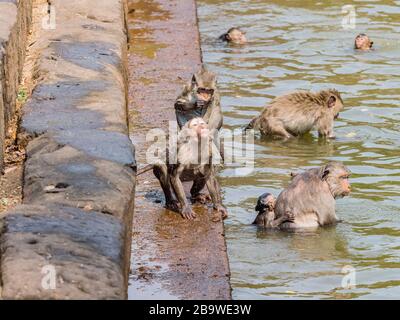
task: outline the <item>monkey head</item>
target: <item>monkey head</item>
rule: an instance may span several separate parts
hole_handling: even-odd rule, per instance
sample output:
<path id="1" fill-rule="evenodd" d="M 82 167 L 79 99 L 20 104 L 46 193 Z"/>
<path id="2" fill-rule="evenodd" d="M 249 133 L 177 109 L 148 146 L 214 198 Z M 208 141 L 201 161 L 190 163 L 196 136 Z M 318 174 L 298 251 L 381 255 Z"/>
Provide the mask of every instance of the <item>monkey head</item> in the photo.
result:
<path id="1" fill-rule="evenodd" d="M 327 106 L 331 113 L 334 119 L 337 119 L 339 116 L 340 110 L 341 112 L 344 108 L 344 104 L 340 94 L 336 89 L 331 89 L 327 90 L 325 95 L 326 97 L 326 102 Z"/>
<path id="2" fill-rule="evenodd" d="M 344 109 L 344 104 L 339 92 L 333 88 L 328 90 L 324 90 L 319 92 L 319 97 L 321 108 L 321 115 L 318 117 L 316 126 L 320 137 L 335 138 L 333 127 L 334 120 L 338 118 L 340 111 Z"/>
<path id="3" fill-rule="evenodd" d="M 328 185 L 332 196 L 336 199 L 344 197 L 350 194 L 351 190 L 351 186 L 349 182 L 349 178 L 351 173 L 349 169 L 343 164 L 340 162 L 333 161 L 320 168 L 320 174 L 321 180 L 325 181 Z"/>
<path id="4" fill-rule="evenodd" d="M 264 193 L 258 198 L 256 208 L 255 206 L 255 211 L 256 211 L 260 214 L 266 212 L 266 211 L 271 212 L 269 211 L 274 211 L 276 199 L 275 199 L 274 195 L 273 195 L 269 193 Z"/>
<path id="5" fill-rule="evenodd" d="M 199 139 L 206 137 L 208 137 L 210 132 L 209 131 L 207 123 L 200 117 L 196 117 L 198 118 L 194 118 L 187 122 L 188 123 L 184 126 L 188 128 L 186 129 L 192 130 L 193 133 L 194 131 Z"/>
<path id="6" fill-rule="evenodd" d="M 193 91 L 191 86 L 187 85 L 185 85 L 182 92 L 178 98 L 176 100 L 174 106 L 176 111 L 183 112 L 191 110 L 195 108 L 196 106 L 196 95 Z"/>
<path id="7" fill-rule="evenodd" d="M 201 70 L 193 75 L 191 85 L 192 91 L 196 93 L 196 99 L 197 107 L 201 108 L 207 106 L 211 102 L 216 86 L 217 79 L 215 74 L 209 71 L 203 66 L 202 66 Z"/>
<path id="8" fill-rule="evenodd" d="M 216 75 L 208 70 L 203 66 L 202 66 L 201 70 L 193 75 L 191 80 L 184 88 L 182 92 L 175 102 L 175 107 L 178 123 L 181 129 L 186 123 L 186 122 L 195 117 L 204 117 L 207 110 L 213 99 L 217 84 Z"/>
<path id="9" fill-rule="evenodd" d="M 238 28 L 234 27 L 232 28 L 230 28 L 225 34 L 221 36 L 221 39 L 227 42 L 237 44 L 243 44 L 247 43 L 247 40 L 244 32 Z"/>
<path id="10" fill-rule="evenodd" d="M 364 51 L 369 50 L 372 48 L 373 43 L 366 34 L 362 33 L 358 35 L 357 36 L 355 39 L 355 49 L 364 50 Z"/>

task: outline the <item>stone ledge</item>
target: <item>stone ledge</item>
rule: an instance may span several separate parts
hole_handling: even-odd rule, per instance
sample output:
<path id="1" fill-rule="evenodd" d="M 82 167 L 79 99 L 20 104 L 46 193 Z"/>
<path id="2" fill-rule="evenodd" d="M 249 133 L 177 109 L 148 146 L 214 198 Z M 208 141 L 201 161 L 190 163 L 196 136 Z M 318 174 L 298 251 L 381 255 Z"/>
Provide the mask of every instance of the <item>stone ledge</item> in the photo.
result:
<path id="1" fill-rule="evenodd" d="M 37 85 L 23 109 L 19 140 L 27 144 L 27 156 L 24 173 L 23 204 L 3 217 L 3 231 L 0 238 L 1 252 L 1 274 L 3 298 L 10 299 L 109 299 L 126 299 L 130 256 L 132 219 L 134 203 L 136 165 L 133 146 L 128 136 L 127 113 L 127 78 L 126 73 L 127 39 L 125 27 L 126 2 L 122 0 L 94 1 L 73 1 L 52 0 L 56 15 L 56 29 L 41 30 L 38 21 L 34 25 L 38 40 L 31 48 L 37 58 L 34 75 Z M 57 276 L 57 290 L 44 290 L 41 286 L 43 264 L 55 265 Z M 42 4 L 43 0 L 34 0 L 34 6 Z"/>
<path id="2" fill-rule="evenodd" d="M 16 107 L 16 102 L 19 83 L 21 79 L 23 66 L 25 57 L 25 50 L 27 43 L 27 38 L 31 24 L 32 16 L 32 0 L 25 0 L 21 1 L 13 0 L 0 0 L 0 170 L 3 170 L 4 154 L 4 142 L 7 128 L 10 121 L 14 116 Z"/>
<path id="3" fill-rule="evenodd" d="M 121 262 L 123 255 L 124 227 L 119 220 L 110 216 L 91 211 L 86 212 L 75 208 L 60 206 L 45 206 L 21 205 L 15 210 L 7 214 L 2 221 L 4 232 L 1 243 L 1 251 L 3 256 L 1 266 L 3 274 L 2 280 L 3 286 L 2 298 L 8 299 L 91 299 L 95 297 L 100 299 L 117 299 L 124 296 L 123 277 L 123 266 Z M 55 269 L 55 287 L 51 287 L 51 281 L 44 278 L 49 271 L 48 266 Z"/>

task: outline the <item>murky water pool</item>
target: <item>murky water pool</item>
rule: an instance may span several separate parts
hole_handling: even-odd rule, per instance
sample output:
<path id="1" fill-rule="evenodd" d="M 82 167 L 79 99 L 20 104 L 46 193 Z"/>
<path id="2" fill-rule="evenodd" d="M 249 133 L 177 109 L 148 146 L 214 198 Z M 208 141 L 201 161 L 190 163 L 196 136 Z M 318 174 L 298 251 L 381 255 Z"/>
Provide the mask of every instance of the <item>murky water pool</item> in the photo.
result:
<path id="1" fill-rule="evenodd" d="M 234 299 L 327 298 L 351 299 L 358 298 L 394 299 L 400 296 L 400 1 L 327 1 L 305 0 L 282 1 L 276 0 L 198 0 L 199 16 L 204 60 L 212 70 L 218 73 L 226 128 L 234 129 L 245 125 L 275 96 L 299 89 L 316 90 L 334 87 L 340 91 L 345 102 L 346 109 L 335 123 L 336 141 L 322 142 L 314 134 L 286 142 L 266 140 L 257 136 L 255 142 L 255 171 L 246 177 L 234 177 L 229 167 L 221 172 L 225 203 L 230 210 L 230 218 L 225 222 L 232 278 L 233 294 Z M 335 227 L 321 229 L 313 234 L 290 234 L 282 232 L 265 232 L 250 224 L 255 217 L 254 208 L 257 197 L 268 190 L 276 195 L 289 183 L 289 172 L 320 165 L 328 160 L 342 160 L 353 172 L 351 179 L 353 189 L 352 196 L 337 201 L 337 215 L 345 221 Z M 245 46 L 229 46 L 216 42 L 215 38 L 232 26 L 238 26 L 246 30 L 249 43 Z M 365 32 L 374 40 L 375 52 L 357 53 L 352 49 L 354 38 L 359 32 Z M 342 5 L 354 5 L 356 12 L 356 29 L 344 29 L 342 25 Z M 356 288 L 349 288 L 341 284 L 352 284 L 355 279 Z"/>

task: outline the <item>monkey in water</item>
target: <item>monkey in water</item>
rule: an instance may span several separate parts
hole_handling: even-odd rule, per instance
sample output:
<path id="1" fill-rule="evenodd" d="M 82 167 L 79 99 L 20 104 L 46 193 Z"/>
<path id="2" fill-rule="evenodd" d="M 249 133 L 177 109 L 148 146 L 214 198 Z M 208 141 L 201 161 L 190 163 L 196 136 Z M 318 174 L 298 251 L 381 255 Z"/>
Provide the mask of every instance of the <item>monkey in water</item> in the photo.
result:
<path id="1" fill-rule="evenodd" d="M 245 35 L 245 32 L 240 29 L 236 27 L 231 27 L 226 33 L 222 34 L 219 38 L 219 40 L 229 43 L 238 44 L 245 44 L 247 43 L 247 39 Z"/>
<path id="2" fill-rule="evenodd" d="M 350 184 L 348 180 L 351 172 L 343 163 L 332 161 L 320 167 L 310 169 L 298 174 L 292 175 L 292 180 L 287 188 L 280 193 L 275 203 L 274 212 L 274 227 L 278 227 L 281 229 L 291 229 L 316 228 L 320 226 L 333 225 L 340 221 L 337 216 L 335 210 L 335 203 L 336 199 L 344 197 L 350 194 L 351 190 Z M 284 218 L 282 223 L 281 218 Z"/>
<path id="3" fill-rule="evenodd" d="M 260 116 L 253 119 L 246 128 L 245 130 L 252 129 L 259 129 L 263 135 L 280 137 L 287 139 L 305 134 L 316 127 L 320 137 L 335 138 L 333 127 L 334 119 L 337 119 L 340 111 L 344 109 L 343 101 L 339 92 L 333 89 L 319 91 L 315 93 L 307 91 L 299 91 L 281 96 L 277 97 L 265 107 Z"/>
<path id="4" fill-rule="evenodd" d="M 292 211 L 288 211 L 280 217 L 276 219 L 275 213 L 275 209 L 276 199 L 271 193 L 265 193 L 259 197 L 255 209 L 259 213 L 253 223 L 254 224 L 268 228 L 277 228 L 283 223 L 287 221 L 292 223 L 294 220 L 294 215 Z"/>
<path id="5" fill-rule="evenodd" d="M 373 42 L 370 39 L 366 34 L 362 33 L 358 35 L 357 35 L 355 39 L 354 46 L 355 49 L 360 50 L 367 51 L 372 49 Z"/>
<path id="6" fill-rule="evenodd" d="M 183 218 L 188 219 L 194 219 L 196 216 L 186 197 L 182 183 L 182 181 L 194 181 L 193 185 L 190 191 L 192 197 L 196 196 L 206 184 L 212 200 L 214 210 L 224 219 L 228 216 L 227 210 L 222 204 L 220 185 L 215 176 L 215 164 L 213 164 L 213 156 L 219 156 L 219 152 L 214 145 L 212 136 L 205 121 L 199 117 L 189 120 L 178 134 L 176 155 L 174 163 L 159 163 L 151 166 L 156 177 L 157 177 L 164 192 L 166 201 L 166 207 L 171 210 L 180 212 Z M 147 167 L 138 172 L 138 175 L 149 170 Z"/>

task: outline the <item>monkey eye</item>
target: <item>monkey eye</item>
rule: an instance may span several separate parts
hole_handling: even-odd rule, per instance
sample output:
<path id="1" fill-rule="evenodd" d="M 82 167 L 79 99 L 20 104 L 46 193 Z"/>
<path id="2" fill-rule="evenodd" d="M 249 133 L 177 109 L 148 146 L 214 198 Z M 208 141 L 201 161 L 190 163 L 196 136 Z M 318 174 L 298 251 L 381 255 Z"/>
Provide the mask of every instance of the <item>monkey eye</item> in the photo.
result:
<path id="1" fill-rule="evenodd" d="M 197 93 L 201 94 L 203 93 L 211 95 L 215 94 L 214 93 L 214 89 L 203 88 L 199 87 L 197 90 Z"/>

